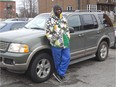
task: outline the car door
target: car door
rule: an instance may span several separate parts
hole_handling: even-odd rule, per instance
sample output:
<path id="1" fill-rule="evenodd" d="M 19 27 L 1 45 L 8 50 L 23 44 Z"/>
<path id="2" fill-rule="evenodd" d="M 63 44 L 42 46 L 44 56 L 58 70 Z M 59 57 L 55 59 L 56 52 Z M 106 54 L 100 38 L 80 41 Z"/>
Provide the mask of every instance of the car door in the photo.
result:
<path id="1" fill-rule="evenodd" d="M 100 36 L 100 31 L 98 27 L 98 23 L 97 20 L 94 15 L 90 14 L 85 14 L 81 15 L 81 17 L 83 21 L 82 25 L 83 23 L 83 27 L 85 38 L 85 50 L 86 48 L 85 52 L 86 50 L 85 55 L 90 55 L 94 53 L 95 53 L 99 39 L 99 38 L 101 35 Z"/>
<path id="2" fill-rule="evenodd" d="M 84 38 L 83 31 L 81 31 L 81 24 L 79 15 L 75 14 L 76 15 L 70 15 L 68 18 L 68 23 L 70 28 L 71 26 L 74 30 L 74 33 L 71 33 L 70 45 L 71 53 L 71 57 L 72 59 L 79 58 L 83 56 L 84 56 L 85 49 L 84 45 L 85 41 L 84 43 Z"/>

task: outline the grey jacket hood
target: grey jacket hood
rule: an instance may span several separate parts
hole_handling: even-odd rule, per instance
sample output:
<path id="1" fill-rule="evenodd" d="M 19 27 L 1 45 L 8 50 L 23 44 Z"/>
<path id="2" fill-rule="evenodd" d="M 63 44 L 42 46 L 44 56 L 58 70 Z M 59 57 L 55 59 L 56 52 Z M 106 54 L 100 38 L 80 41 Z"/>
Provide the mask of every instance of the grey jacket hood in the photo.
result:
<path id="1" fill-rule="evenodd" d="M 56 13 L 57 9 L 60 9 L 62 14 L 62 9 L 59 5 L 56 5 L 53 7 L 53 11 L 56 16 Z"/>

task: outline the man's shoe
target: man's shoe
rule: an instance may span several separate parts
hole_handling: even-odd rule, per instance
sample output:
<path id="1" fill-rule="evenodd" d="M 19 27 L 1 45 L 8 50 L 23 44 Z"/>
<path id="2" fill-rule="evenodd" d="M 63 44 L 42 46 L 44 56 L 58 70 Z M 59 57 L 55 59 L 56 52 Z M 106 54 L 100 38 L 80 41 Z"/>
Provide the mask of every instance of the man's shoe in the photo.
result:
<path id="1" fill-rule="evenodd" d="M 62 82 L 61 75 L 60 77 L 57 73 L 53 73 L 53 75 L 58 82 L 62 83 Z"/>
<path id="2" fill-rule="evenodd" d="M 62 80 L 65 79 L 65 76 L 60 76 L 60 77 Z"/>

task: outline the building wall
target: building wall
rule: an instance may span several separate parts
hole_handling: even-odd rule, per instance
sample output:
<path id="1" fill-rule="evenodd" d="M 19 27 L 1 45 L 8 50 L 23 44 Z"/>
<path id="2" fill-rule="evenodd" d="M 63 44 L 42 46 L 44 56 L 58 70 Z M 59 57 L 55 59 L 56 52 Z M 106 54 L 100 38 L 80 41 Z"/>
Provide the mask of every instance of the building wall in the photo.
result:
<path id="1" fill-rule="evenodd" d="M 54 1 L 50 0 L 38 0 L 39 6 L 38 4 L 39 8 L 39 13 L 50 12 L 51 11 L 53 6 L 56 4 L 60 5 L 61 6 L 63 10 L 67 10 L 67 6 L 72 6 L 73 8 L 71 9 L 76 10 L 77 8 L 77 0 L 52 0 Z"/>
<path id="2" fill-rule="evenodd" d="M 116 5 L 116 3 L 111 0 L 106 1 L 108 0 L 101 0 L 96 4 L 98 5 L 98 9 L 105 11 L 114 11 L 114 9 Z"/>
<path id="3" fill-rule="evenodd" d="M 77 10 L 78 6 L 77 8 L 78 4 L 77 6 L 78 3 L 77 0 L 64 0 L 64 5 L 63 3 L 64 10 L 68 10 L 67 9 L 70 5 L 72 8 L 72 10 Z"/>
<path id="4" fill-rule="evenodd" d="M 8 1 L 9 2 L 5 1 L 1 1 L 0 4 L 0 18 L 4 19 L 7 18 L 12 18 L 16 17 L 16 8 L 15 1 L 10 1 L 12 2 Z M 11 5 L 12 5 L 12 10 L 11 8 L 8 12 L 8 7 Z"/>
<path id="5" fill-rule="evenodd" d="M 55 4 L 59 4 L 63 9 L 63 11 L 67 10 L 68 5 L 69 6 L 72 6 L 72 10 L 83 10 L 94 9 L 92 10 L 96 9 L 97 11 L 97 7 L 100 2 L 100 6 L 101 4 L 104 5 L 102 8 L 103 11 L 103 7 L 105 9 L 107 9 L 107 5 L 109 10 L 112 10 L 110 9 L 115 7 L 112 6 L 112 8 L 111 5 L 115 5 L 116 7 L 116 3 L 112 2 L 112 0 L 108 0 L 108 2 L 105 1 L 107 0 L 38 0 L 39 4 L 38 2 L 39 6 L 38 4 L 39 8 L 39 13 L 48 12 L 50 12 L 52 8 Z"/>
<path id="6" fill-rule="evenodd" d="M 80 6 L 80 10 L 87 10 L 87 5 L 89 4 L 89 0 L 79 0 L 81 1 Z"/>
<path id="7" fill-rule="evenodd" d="M 97 2 L 102 3 L 109 3 L 113 3 L 113 0 L 108 0 L 109 1 L 107 2 L 107 0 L 99 0 L 100 1 L 97 0 Z"/>

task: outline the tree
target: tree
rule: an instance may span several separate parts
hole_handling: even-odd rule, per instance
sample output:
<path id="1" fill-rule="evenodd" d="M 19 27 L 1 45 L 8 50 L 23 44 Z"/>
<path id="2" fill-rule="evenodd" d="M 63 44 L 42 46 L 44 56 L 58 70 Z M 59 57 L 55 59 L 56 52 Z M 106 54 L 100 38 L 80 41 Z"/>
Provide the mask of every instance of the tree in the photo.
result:
<path id="1" fill-rule="evenodd" d="M 22 2 L 22 7 L 20 9 L 20 17 L 25 17 L 29 18 L 30 17 L 31 18 L 36 16 L 37 14 L 37 0 L 24 0 L 20 1 Z"/>

